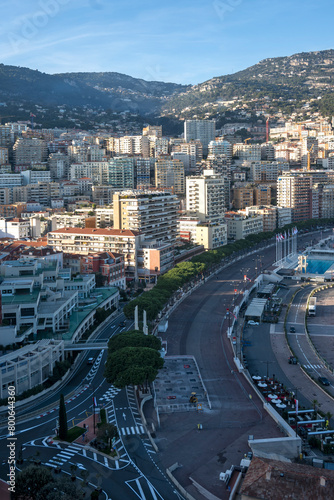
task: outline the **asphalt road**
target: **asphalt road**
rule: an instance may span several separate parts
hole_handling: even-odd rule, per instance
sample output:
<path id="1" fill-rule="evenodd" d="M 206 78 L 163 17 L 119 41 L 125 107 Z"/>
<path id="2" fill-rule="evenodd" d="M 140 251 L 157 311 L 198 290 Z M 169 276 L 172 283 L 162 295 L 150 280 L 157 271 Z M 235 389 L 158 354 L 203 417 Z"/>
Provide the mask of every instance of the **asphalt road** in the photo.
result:
<path id="1" fill-rule="evenodd" d="M 203 498 L 192 484 L 192 479 L 221 499 L 227 498 L 229 494 L 219 479 L 219 473 L 239 464 L 248 448 L 248 437 L 260 438 L 281 436 L 280 431 L 262 408 L 262 404 L 244 378 L 235 371 L 232 348 L 226 334 L 227 327 L 226 308 L 231 309 L 237 298 L 234 290 L 244 288 L 243 276 L 253 279 L 259 271 L 259 258 L 261 254 L 262 270 L 270 267 L 275 258 L 275 246 L 265 249 L 259 249 L 257 253 L 235 262 L 218 274 L 218 279 L 212 278 L 183 301 L 179 307 L 170 315 L 168 332 L 162 336 L 167 343 L 168 355 L 186 354 L 195 356 L 212 405 L 212 410 L 200 413 L 187 413 L 186 418 L 178 413 L 160 414 L 161 426 L 157 432 L 157 443 L 160 449 L 164 466 L 169 467 L 177 461 L 182 465 L 173 473 L 184 488 L 197 499 Z M 285 342 L 282 332 L 270 334 L 270 325 L 261 325 L 257 327 L 248 327 L 253 334 L 254 342 L 252 350 L 254 362 L 253 369 L 263 374 L 268 370 L 289 387 L 300 388 L 300 384 L 291 370 L 297 368 L 301 373 L 301 377 L 306 378 L 300 369 L 287 363 L 289 351 L 281 353 L 281 349 Z M 317 233 L 300 237 L 299 245 L 305 247 L 308 241 L 316 239 Z M 299 396 L 301 403 L 308 404 L 301 391 Z M 196 431 L 198 421 L 202 423 L 203 430 Z M 315 384 L 308 380 L 313 390 Z M 275 348 L 275 341 L 279 347 Z"/>
<path id="2" fill-rule="evenodd" d="M 167 337 L 169 354 L 194 354 L 212 402 L 212 411 L 198 415 L 193 413 L 163 416 L 157 438 L 162 453 L 155 456 L 140 428 L 140 424 L 130 395 L 124 391 L 114 393 L 103 378 L 103 367 L 106 357 L 106 352 L 101 353 L 93 367 L 87 367 L 84 359 L 74 371 L 73 378 L 66 383 L 66 387 L 47 396 L 43 401 L 37 399 L 18 413 L 30 411 L 32 407 L 41 411 L 35 418 L 19 419 L 16 430 L 17 446 L 23 445 L 26 460 L 38 447 L 42 462 L 52 464 L 52 460 L 61 461 L 63 470 L 68 471 L 72 461 L 90 471 L 93 482 L 96 478 L 96 469 L 101 476 L 105 497 L 115 500 L 138 498 L 162 498 L 166 500 L 182 497 L 169 482 L 164 473 L 165 467 L 178 460 L 182 465 L 174 475 L 196 496 L 197 492 L 190 484 L 190 477 L 198 478 L 200 484 L 205 476 L 214 490 L 221 493 L 220 498 L 225 498 L 226 492 L 222 491 L 222 482 L 218 480 L 219 472 L 238 462 L 248 450 L 247 441 L 250 433 L 256 438 L 278 436 L 280 432 L 266 413 L 252 388 L 234 369 L 232 348 L 226 336 L 227 321 L 226 312 L 238 300 L 239 292 L 244 286 L 243 279 L 244 273 L 251 279 L 274 260 L 274 247 L 266 250 L 259 249 L 258 256 L 247 257 L 237 262 L 233 261 L 216 279 L 210 279 L 187 299 L 182 304 L 171 316 Z M 110 421 L 115 421 L 120 429 L 120 442 L 116 444 L 120 454 L 118 462 L 113 463 L 100 454 L 77 445 L 65 445 L 65 449 L 57 449 L 48 442 L 48 437 L 54 434 L 60 390 L 66 394 L 74 389 L 77 393 L 67 401 L 67 413 L 69 422 L 76 422 L 90 413 L 93 394 L 107 409 Z M 3 426 L 0 430 L 0 458 L 2 462 L 0 476 L 5 479 L 8 469 L 6 462 L 7 452 L 5 445 L 8 431 Z M 99 339 L 108 338 L 117 330 L 118 318 L 99 334 Z M 54 407 L 44 413 L 44 406 L 54 402 Z M 203 424 L 203 431 L 196 431 L 199 418 Z M 87 352 L 86 357 L 96 356 L 96 352 Z"/>
<path id="3" fill-rule="evenodd" d="M 159 456 L 153 457 L 154 452 L 138 413 L 136 400 L 132 388 L 118 390 L 105 381 L 103 374 L 107 351 L 101 351 L 98 356 L 95 351 L 88 351 L 76 367 L 71 380 L 67 382 L 66 387 L 50 393 L 42 402 L 37 399 L 38 404 L 29 404 L 19 410 L 21 417 L 17 422 L 15 434 L 16 442 L 16 454 L 22 445 L 24 460 L 31 461 L 38 454 L 42 464 L 54 468 L 59 464 L 64 474 L 70 474 L 72 463 L 78 466 L 77 476 L 80 481 L 80 470 L 86 469 L 89 473 L 88 481 L 95 486 L 99 484 L 102 488 L 104 498 L 115 500 L 135 500 L 139 498 L 150 500 L 164 499 L 179 500 L 183 497 L 177 492 L 159 466 Z M 105 407 L 110 422 L 118 426 L 120 436 L 115 445 L 119 455 L 117 459 L 113 460 L 98 451 L 87 446 L 85 442 L 67 443 L 56 443 L 51 438 L 55 435 L 56 423 L 58 416 L 58 405 L 60 392 L 66 392 L 75 390 L 75 394 L 68 399 L 65 397 L 68 422 L 69 427 L 83 421 L 93 413 L 93 396 L 97 399 L 99 407 Z M 8 471 L 8 450 L 6 446 L 10 438 L 7 427 L 3 425 L 0 429 L 0 477 L 6 480 Z M 125 317 L 119 317 L 106 326 L 98 335 L 99 340 L 107 339 L 119 330 L 118 322 Z M 86 359 L 91 356 L 96 357 L 94 366 L 86 366 Z M 24 416 L 24 412 L 29 412 L 33 409 L 38 410 L 34 417 Z M 126 327 L 131 328 L 129 320 Z M 46 412 L 45 405 L 49 408 Z"/>

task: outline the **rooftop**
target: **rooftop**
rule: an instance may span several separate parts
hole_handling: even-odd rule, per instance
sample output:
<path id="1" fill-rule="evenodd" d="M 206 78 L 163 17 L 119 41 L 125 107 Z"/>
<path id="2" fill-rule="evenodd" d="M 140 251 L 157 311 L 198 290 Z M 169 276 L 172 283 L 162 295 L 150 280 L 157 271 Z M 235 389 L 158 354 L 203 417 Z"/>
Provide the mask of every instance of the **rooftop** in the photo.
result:
<path id="1" fill-rule="evenodd" d="M 141 234 L 139 231 L 126 230 L 107 228 L 102 229 L 92 228 L 80 228 L 72 227 L 70 228 L 63 228 L 52 231 L 48 233 L 49 235 L 56 234 L 62 234 L 67 233 L 72 234 L 91 235 L 96 234 L 94 235 L 108 236 L 112 235 L 119 236 L 137 236 Z"/>
<path id="2" fill-rule="evenodd" d="M 261 458 L 257 457 L 253 457 L 243 482 L 239 491 L 244 497 L 251 498 L 271 500 L 287 500 L 292 499 L 315 500 L 327 500 L 333 497 L 334 477 L 334 471 L 325 469 L 320 469 L 306 465 Z"/>

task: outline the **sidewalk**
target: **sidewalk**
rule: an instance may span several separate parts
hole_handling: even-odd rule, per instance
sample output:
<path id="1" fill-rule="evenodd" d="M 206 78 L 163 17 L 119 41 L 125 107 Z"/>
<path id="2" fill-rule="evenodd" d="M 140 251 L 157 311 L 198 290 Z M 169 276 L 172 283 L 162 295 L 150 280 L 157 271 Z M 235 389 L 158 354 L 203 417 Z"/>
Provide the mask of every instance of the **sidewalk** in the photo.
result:
<path id="1" fill-rule="evenodd" d="M 86 444 L 87 444 L 91 441 L 96 438 L 97 428 L 97 423 L 100 422 L 100 418 L 99 413 L 95 413 L 95 433 L 94 430 L 94 415 L 91 415 L 76 425 L 79 427 L 88 429 L 85 433 L 74 441 L 75 442 L 81 445 Z"/>

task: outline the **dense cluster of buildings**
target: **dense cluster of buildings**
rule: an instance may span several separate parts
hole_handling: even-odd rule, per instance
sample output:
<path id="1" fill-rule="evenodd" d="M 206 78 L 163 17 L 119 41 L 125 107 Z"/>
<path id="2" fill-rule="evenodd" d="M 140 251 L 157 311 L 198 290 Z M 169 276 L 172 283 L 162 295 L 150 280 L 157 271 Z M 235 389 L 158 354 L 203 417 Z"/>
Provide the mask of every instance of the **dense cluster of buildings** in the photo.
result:
<path id="1" fill-rule="evenodd" d="M 68 331 L 72 311 L 79 312 L 83 300 L 96 304 L 97 290 L 124 290 L 130 281 L 154 282 L 158 276 L 173 267 L 182 247 L 196 246 L 200 251 L 217 248 L 227 243 L 264 231 L 271 231 L 291 223 L 313 218 L 334 217 L 334 137 L 330 123 L 324 122 L 287 123 L 269 129 L 266 142 L 253 144 L 235 135 L 224 135 L 216 129 L 214 120 L 185 120 L 183 136 L 165 138 L 161 126 L 147 126 L 137 135 L 111 135 L 60 130 L 33 130 L 25 124 L 11 123 L 0 126 L 0 262 L 1 317 L 7 332 L 2 334 L 3 344 L 11 343 L 30 333 L 43 336 L 43 332 L 63 334 Z M 103 297 L 103 307 L 116 306 L 118 294 L 113 293 L 111 298 Z M 79 338 L 92 321 L 91 317 L 75 333 Z"/>

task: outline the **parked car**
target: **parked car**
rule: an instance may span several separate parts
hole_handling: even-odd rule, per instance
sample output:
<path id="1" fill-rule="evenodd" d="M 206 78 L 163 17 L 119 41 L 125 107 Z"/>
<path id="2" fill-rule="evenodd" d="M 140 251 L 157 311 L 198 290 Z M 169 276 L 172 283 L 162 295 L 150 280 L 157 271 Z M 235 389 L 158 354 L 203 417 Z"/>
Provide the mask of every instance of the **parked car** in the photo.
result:
<path id="1" fill-rule="evenodd" d="M 248 325 L 258 326 L 260 324 L 258 322 L 251 320 L 249 320 L 248 323 Z"/>
<path id="2" fill-rule="evenodd" d="M 93 365 L 95 361 L 95 357 L 90 357 L 89 359 L 88 357 L 87 364 L 88 365 Z"/>
<path id="3" fill-rule="evenodd" d="M 290 327 L 290 333 L 295 333 L 296 331 L 295 327 L 291 326 Z"/>
<path id="4" fill-rule="evenodd" d="M 329 380 L 326 377 L 320 376 L 319 375 L 318 380 L 321 384 L 325 386 L 329 386 L 330 384 Z"/>
<path id="5" fill-rule="evenodd" d="M 297 364 L 297 358 L 294 356 L 290 356 L 288 361 L 290 365 L 291 364 Z"/>

